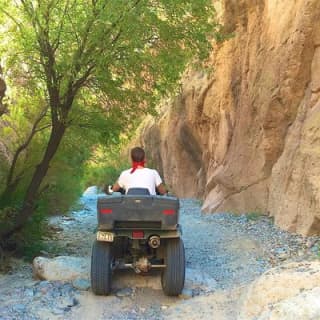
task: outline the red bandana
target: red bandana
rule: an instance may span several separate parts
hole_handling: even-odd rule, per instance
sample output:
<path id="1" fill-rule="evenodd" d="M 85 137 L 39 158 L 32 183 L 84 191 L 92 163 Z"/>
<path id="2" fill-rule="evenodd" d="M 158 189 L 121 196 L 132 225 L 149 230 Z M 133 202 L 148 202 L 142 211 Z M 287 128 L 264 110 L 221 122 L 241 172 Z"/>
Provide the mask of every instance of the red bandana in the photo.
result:
<path id="1" fill-rule="evenodd" d="M 132 170 L 130 172 L 131 174 L 140 166 L 144 167 L 145 163 L 145 161 L 137 162 L 133 161 L 132 166 Z"/>

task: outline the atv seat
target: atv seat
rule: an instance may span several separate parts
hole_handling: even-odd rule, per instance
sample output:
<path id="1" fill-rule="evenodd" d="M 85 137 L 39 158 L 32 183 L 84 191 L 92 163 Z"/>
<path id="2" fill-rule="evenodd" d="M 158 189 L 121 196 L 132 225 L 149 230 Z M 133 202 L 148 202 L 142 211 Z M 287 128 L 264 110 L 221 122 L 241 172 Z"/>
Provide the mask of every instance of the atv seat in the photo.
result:
<path id="1" fill-rule="evenodd" d="M 150 195 L 149 189 L 145 188 L 130 188 L 127 193 L 127 195 Z"/>

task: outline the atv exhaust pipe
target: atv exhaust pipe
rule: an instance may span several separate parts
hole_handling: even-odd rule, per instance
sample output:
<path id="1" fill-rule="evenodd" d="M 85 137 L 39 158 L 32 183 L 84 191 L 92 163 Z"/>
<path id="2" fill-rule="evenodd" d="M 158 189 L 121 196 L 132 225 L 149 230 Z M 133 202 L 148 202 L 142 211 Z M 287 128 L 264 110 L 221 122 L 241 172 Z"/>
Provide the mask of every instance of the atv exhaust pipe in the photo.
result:
<path id="1" fill-rule="evenodd" d="M 155 235 L 154 235 L 150 237 L 148 241 L 149 246 L 154 249 L 158 248 L 160 245 L 160 237 Z"/>

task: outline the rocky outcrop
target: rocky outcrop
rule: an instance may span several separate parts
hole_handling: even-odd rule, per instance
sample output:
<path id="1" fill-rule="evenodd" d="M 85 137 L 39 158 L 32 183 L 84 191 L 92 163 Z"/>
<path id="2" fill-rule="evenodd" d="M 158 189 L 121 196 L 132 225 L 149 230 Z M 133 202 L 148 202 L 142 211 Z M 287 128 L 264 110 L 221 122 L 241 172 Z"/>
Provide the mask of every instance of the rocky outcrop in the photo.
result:
<path id="1" fill-rule="evenodd" d="M 319 301 L 320 287 L 318 287 L 311 290 L 304 291 L 297 295 L 291 298 L 282 301 L 274 305 L 273 306 L 272 310 L 268 310 L 263 313 L 257 320 L 289 320 L 293 319 L 306 320 L 312 320 L 320 318 L 320 306 L 318 302 Z"/>
<path id="2" fill-rule="evenodd" d="M 215 46 L 210 63 L 214 72 L 208 76 L 204 73 L 191 72 L 185 77 L 181 93 L 173 103 L 167 103 L 159 117 L 150 121 L 143 131 L 141 141 L 145 146 L 149 155 L 159 166 L 167 183 L 177 195 L 183 197 L 196 196 L 204 199 L 203 211 L 218 212 L 224 211 L 269 213 L 282 228 L 303 234 L 320 234 L 320 183 L 318 177 L 320 173 L 320 20 L 320 2 L 316 0 L 279 1 L 269 0 L 254 1 L 250 0 L 223 0 L 222 20 L 226 31 L 234 33 L 234 37 Z"/>
<path id="3" fill-rule="evenodd" d="M 320 263 L 316 261 L 314 262 L 308 262 L 292 263 L 275 268 L 268 271 L 255 281 L 250 287 L 244 300 L 239 320 L 249 320 L 253 319 L 266 320 L 285 320 L 294 319 L 305 320 L 320 319 L 320 307 L 318 302 L 320 286 Z"/>

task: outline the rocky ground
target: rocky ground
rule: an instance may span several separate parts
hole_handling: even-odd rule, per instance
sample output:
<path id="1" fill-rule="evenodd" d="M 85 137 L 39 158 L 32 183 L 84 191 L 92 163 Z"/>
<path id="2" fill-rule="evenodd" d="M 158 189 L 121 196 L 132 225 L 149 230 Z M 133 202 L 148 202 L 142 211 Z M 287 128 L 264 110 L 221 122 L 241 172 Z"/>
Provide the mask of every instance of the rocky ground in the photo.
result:
<path id="1" fill-rule="evenodd" d="M 176 298 L 166 297 L 161 290 L 159 274 L 146 277 L 136 275 L 130 271 L 115 275 L 112 294 L 107 297 L 95 297 L 90 290 L 87 272 L 96 223 L 96 198 L 95 189 L 90 189 L 81 199 L 83 208 L 66 216 L 55 217 L 50 220 L 52 235 L 45 240 L 52 249 L 42 253 L 46 257 L 63 256 L 74 256 L 85 261 L 85 275 L 72 281 L 49 280 L 38 280 L 33 278 L 31 265 L 17 260 L 9 274 L 0 275 L 0 319 L 98 319 L 203 319 L 234 320 L 238 318 L 243 301 L 249 291 L 249 285 L 270 268 L 284 265 L 292 261 L 304 263 L 317 259 L 319 238 L 315 237 L 306 238 L 282 231 L 274 226 L 271 219 L 252 214 L 238 216 L 227 214 L 206 215 L 200 212 L 201 205 L 197 200 L 185 199 L 181 200 L 181 220 L 186 251 L 187 271 L 185 290 L 181 296 Z M 310 273 L 315 274 L 314 269 Z"/>

